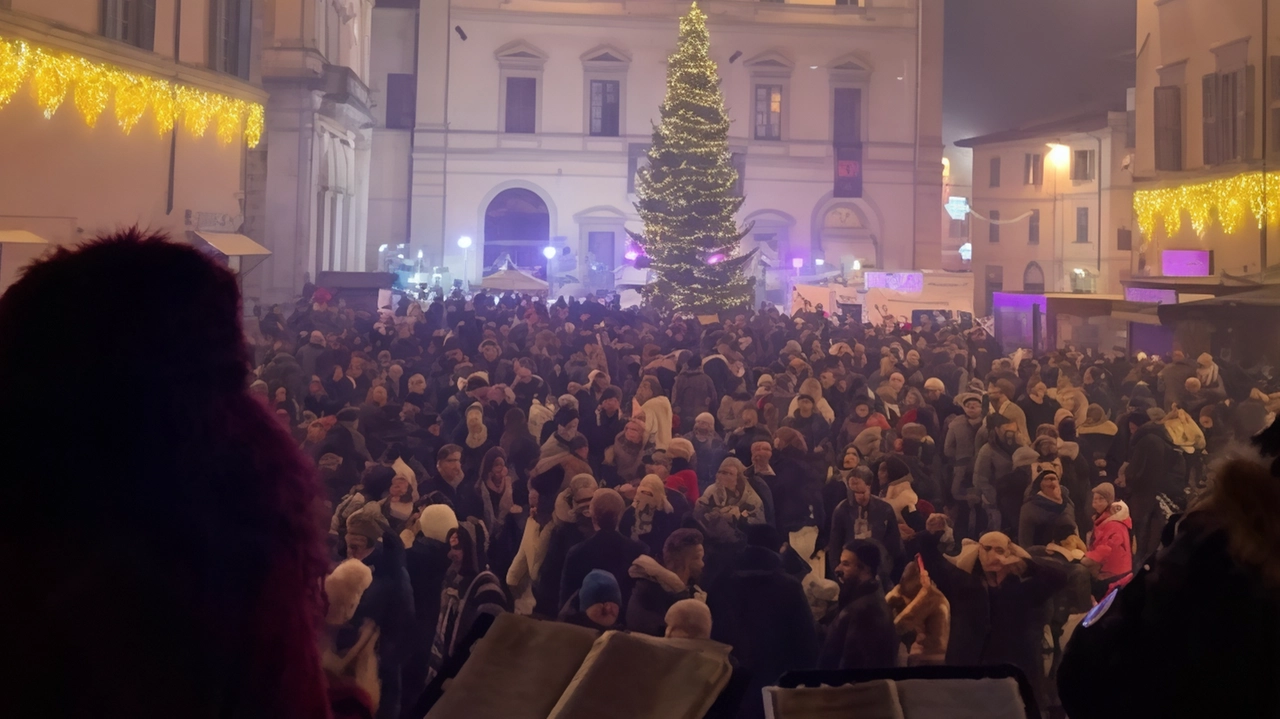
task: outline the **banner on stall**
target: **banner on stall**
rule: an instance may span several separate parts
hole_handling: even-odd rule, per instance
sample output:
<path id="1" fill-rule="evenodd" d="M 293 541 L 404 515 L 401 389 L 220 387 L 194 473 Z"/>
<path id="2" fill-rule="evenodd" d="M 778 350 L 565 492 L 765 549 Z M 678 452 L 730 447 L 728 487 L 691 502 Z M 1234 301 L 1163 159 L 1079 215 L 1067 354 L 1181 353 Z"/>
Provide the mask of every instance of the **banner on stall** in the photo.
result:
<path id="1" fill-rule="evenodd" d="M 863 309 L 863 321 L 878 324 L 889 322 L 907 323 L 911 321 L 912 313 L 918 310 L 933 310 L 955 317 L 962 313 L 973 314 L 973 277 L 972 273 L 917 272 L 913 273 L 877 273 L 883 275 L 871 279 L 868 288 L 859 295 Z"/>

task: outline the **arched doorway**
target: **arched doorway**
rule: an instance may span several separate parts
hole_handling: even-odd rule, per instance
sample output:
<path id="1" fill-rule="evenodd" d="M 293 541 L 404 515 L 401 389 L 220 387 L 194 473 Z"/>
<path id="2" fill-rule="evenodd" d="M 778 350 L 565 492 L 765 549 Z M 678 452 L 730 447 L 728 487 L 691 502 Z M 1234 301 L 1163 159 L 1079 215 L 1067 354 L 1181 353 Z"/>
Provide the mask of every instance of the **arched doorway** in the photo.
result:
<path id="1" fill-rule="evenodd" d="M 487 273 L 505 252 L 515 265 L 524 268 L 542 268 L 546 264 L 541 251 L 550 243 L 550 216 L 546 203 L 533 191 L 522 188 L 509 188 L 495 196 L 486 209 L 484 223 L 484 266 Z"/>
<path id="2" fill-rule="evenodd" d="M 1037 262 L 1032 261 L 1025 267 L 1023 278 L 1023 292 L 1038 293 L 1045 293 L 1045 276 L 1043 271 Z"/>

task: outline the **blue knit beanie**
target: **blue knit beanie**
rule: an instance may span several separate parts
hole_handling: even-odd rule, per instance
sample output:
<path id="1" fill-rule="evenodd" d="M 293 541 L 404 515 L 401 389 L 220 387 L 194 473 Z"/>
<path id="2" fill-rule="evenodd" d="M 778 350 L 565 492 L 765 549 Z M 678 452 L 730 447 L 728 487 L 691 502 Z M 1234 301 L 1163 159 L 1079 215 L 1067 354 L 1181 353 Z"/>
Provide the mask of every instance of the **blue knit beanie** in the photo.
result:
<path id="1" fill-rule="evenodd" d="M 584 579 L 579 594 L 579 607 L 584 610 L 589 607 L 599 604 L 611 602 L 615 604 L 621 605 L 621 593 L 617 580 L 610 572 L 597 569 L 588 573 Z"/>

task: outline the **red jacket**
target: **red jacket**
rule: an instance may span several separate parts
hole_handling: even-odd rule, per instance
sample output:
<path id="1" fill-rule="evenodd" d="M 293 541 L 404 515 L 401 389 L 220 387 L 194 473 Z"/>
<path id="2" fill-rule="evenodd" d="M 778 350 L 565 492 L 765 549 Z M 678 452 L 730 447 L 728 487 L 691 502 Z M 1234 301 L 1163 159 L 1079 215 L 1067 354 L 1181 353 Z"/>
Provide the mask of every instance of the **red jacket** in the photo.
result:
<path id="1" fill-rule="evenodd" d="M 699 497 L 699 488 L 696 473 L 691 469 L 685 469 L 668 476 L 665 481 L 665 487 L 678 491 L 686 497 L 692 506 L 696 504 Z"/>
<path id="2" fill-rule="evenodd" d="M 1131 572 L 1133 559 L 1130 538 L 1132 523 L 1127 505 L 1122 502 L 1116 502 L 1105 512 L 1096 516 L 1094 520 L 1094 530 L 1086 557 L 1101 564 L 1100 576 L 1104 578 L 1123 575 Z"/>

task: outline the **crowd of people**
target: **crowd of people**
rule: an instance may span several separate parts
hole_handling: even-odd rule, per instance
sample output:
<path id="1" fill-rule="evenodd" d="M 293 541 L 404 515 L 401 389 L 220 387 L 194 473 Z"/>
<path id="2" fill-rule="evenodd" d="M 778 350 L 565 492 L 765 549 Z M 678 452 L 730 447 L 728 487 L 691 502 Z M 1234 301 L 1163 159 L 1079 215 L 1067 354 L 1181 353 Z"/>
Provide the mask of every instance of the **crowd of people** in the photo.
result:
<path id="1" fill-rule="evenodd" d="M 112 573 L 142 588 L 101 605 L 158 647 L 209 646 L 217 651 L 175 666 L 159 653 L 143 662 L 106 662 L 113 645 L 136 659 L 138 642 L 101 626 L 99 613 L 66 620 L 23 671 L 51 674 L 89 666 L 94 689 L 146 715 L 167 701 L 212 707 L 251 700 L 272 716 L 309 716 L 320 684 L 333 716 L 422 717 L 499 613 L 513 612 L 590 628 L 723 642 L 748 685 L 736 716 L 763 717 L 760 690 L 791 670 L 1013 665 L 1023 672 L 1045 710 L 1073 709 L 1072 717 L 1129 716 L 1115 707 L 1194 706 L 1195 694 L 1175 685 L 1153 700 L 1154 685 L 1193 670 L 1171 663 L 1192 643 L 1243 707 L 1276 694 L 1274 642 L 1280 641 L 1276 522 L 1280 502 L 1270 458 L 1280 452 L 1266 373 L 1212 356 L 1105 357 L 1067 347 L 1047 354 L 1007 353 L 980 326 L 873 326 L 820 312 L 732 311 L 709 319 L 584 301 L 477 293 L 362 312 L 344 306 L 323 288 L 307 287 L 295 308 L 260 308 L 243 344 L 234 281 L 185 247 L 131 233 L 38 264 L 0 302 L 1 366 L 7 381 L 7 406 L 30 420 L 6 438 L 44 519 L 38 533 L 20 516 L 6 528 L 27 540 L 50 535 L 62 566 L 34 560 L 22 564 L 47 590 L 24 614 L 48 622 L 77 607 Z M 86 373 L 84 347 L 100 349 L 88 364 L 110 380 L 94 398 L 95 436 L 68 448 L 41 435 L 84 399 L 73 379 Z M 65 286 L 95 290 L 105 266 L 138 281 L 94 307 L 86 338 L 25 313 L 70 312 Z M 150 698 L 105 689 L 131 669 L 162 677 L 190 670 L 210 679 L 206 688 L 172 681 Z M 1238 657 L 1213 643 L 1219 613 L 1272 658 Z M 1263 456 L 1228 462 L 1234 481 L 1219 481 L 1213 461 L 1252 439 Z M 1207 572 L 1252 607 L 1240 612 L 1186 575 Z M 121 463 L 119 492 L 88 478 L 109 452 Z M 1063 656 L 1063 635 L 1102 599 L 1117 606 L 1081 628 Z M 1187 623 L 1173 607 L 1148 597 L 1176 591 L 1202 619 Z M 49 369 L 34 369 L 13 347 L 48 349 Z M 120 322 L 131 306 L 150 313 L 151 323 Z M 1117 642 L 1127 646 L 1123 664 L 1109 658 Z"/>
<path id="2" fill-rule="evenodd" d="M 664 635 L 671 606 L 693 598 L 709 609 L 708 635 L 727 644 L 755 681 L 750 696 L 790 669 L 1014 664 L 1050 705 L 1062 634 L 1071 619 L 1132 578 L 1135 562 L 1154 553 L 1169 517 L 1184 511 L 1205 480 L 1209 455 L 1268 426 L 1277 404 L 1244 369 L 1211 357 L 1102 357 L 1066 348 L 1037 358 L 1022 350 L 1008 355 L 982 328 L 870 326 L 815 312 L 788 317 L 770 308 L 703 321 L 646 310 L 623 311 L 591 298 L 552 303 L 514 295 L 440 298 L 362 313 L 332 305 L 325 289 L 308 290 L 310 302 L 261 314 L 257 391 L 318 467 L 333 510 L 329 530 L 335 559 L 356 558 L 374 567 L 375 586 L 348 628 L 367 618 L 383 632 L 377 646 L 382 716 L 421 716 L 415 705 L 495 612 L 512 611 L 594 627 Z M 744 717 L 762 710 L 748 701 Z"/>

